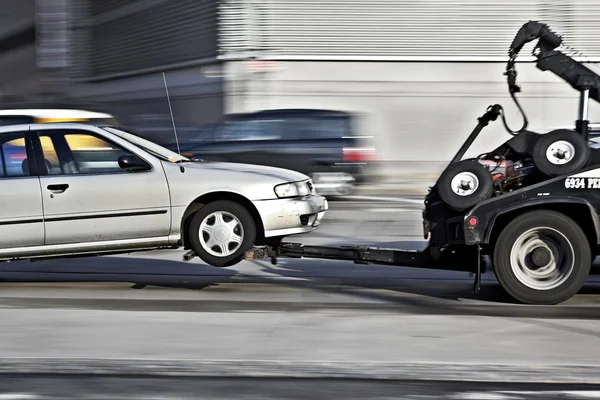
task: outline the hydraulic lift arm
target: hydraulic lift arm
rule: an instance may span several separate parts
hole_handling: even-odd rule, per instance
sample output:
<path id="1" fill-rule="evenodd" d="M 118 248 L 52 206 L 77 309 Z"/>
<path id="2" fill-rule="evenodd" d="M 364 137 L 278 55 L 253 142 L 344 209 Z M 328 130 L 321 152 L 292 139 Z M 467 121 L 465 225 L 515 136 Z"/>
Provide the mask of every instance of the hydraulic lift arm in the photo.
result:
<path id="1" fill-rule="evenodd" d="M 477 273 L 481 267 L 478 263 L 480 259 L 479 249 L 473 247 L 470 251 L 456 252 L 449 250 L 445 251 L 430 245 L 426 249 L 419 251 L 361 246 L 350 246 L 334 247 L 305 245 L 294 243 L 282 243 L 278 247 L 264 246 L 255 247 L 245 253 L 244 260 L 254 260 L 270 258 L 275 265 L 278 257 L 295 258 L 310 258 L 351 261 L 357 264 L 373 264 L 395 266 L 415 267 L 429 269 L 463 271 Z"/>
<path id="2" fill-rule="evenodd" d="M 576 60 L 557 49 L 563 44 L 562 38 L 551 30 L 547 25 L 536 21 L 530 21 L 523 25 L 515 37 L 509 49 L 509 60 L 507 64 L 506 72 L 510 94 L 514 97 L 515 93 L 520 92 L 520 88 L 516 82 L 517 73 L 515 67 L 516 58 L 524 45 L 539 38 L 533 54 L 537 59 L 536 65 L 539 70 L 551 72 L 562 79 L 581 93 L 578 119 L 576 123 L 576 130 L 587 138 L 589 122 L 587 118 L 589 103 L 589 97 L 600 103 L 600 76 Z"/>

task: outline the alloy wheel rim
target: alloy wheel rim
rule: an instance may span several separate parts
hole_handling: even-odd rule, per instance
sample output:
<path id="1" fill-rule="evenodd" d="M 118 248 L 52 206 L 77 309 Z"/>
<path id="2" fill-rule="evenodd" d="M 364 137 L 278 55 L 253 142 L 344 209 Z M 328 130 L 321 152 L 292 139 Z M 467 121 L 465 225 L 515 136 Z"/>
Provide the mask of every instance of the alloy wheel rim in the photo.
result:
<path id="1" fill-rule="evenodd" d="M 216 257 L 226 257 L 235 253 L 240 247 L 244 239 L 244 230 L 241 222 L 236 216 L 231 213 L 223 211 L 218 211 L 210 214 L 204 218 L 200 226 L 199 233 L 200 242 L 203 248 L 210 254 Z"/>

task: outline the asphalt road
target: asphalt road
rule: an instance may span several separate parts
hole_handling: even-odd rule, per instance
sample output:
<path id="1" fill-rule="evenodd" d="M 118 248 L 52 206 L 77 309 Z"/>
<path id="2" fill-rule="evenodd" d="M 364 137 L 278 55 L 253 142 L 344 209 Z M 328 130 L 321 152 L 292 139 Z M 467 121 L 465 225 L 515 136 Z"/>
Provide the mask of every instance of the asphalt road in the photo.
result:
<path id="1" fill-rule="evenodd" d="M 488 384 L 461 382 L 369 381 L 298 379 L 221 379 L 217 378 L 135 377 L 53 376 L 17 376 L 0 376 L 0 399 L 7 400 L 159 400 L 208 400 L 229 399 L 252 400 L 258 399 L 267 400 L 283 399 L 296 400 L 371 399 L 375 400 L 392 399 L 413 400 L 436 399 L 461 400 L 526 400 L 591 399 L 600 398 L 600 386 L 572 385 L 540 385 Z"/>
<path id="2" fill-rule="evenodd" d="M 360 265 L 345 261 L 306 259 L 279 259 L 277 265 L 272 265 L 269 260 L 245 261 L 233 267 L 224 269 L 209 267 L 197 258 L 186 264 L 181 259 L 183 251 L 167 251 L 134 253 L 129 255 L 41 261 L 37 262 L 22 261 L 0 264 L 0 280 L 6 282 L 126 282 L 198 290 L 217 285 L 268 284 L 284 284 L 291 287 L 324 288 L 324 292 L 341 291 L 348 293 L 363 289 L 376 289 L 369 296 L 385 300 L 376 307 L 403 307 L 418 313 L 441 312 L 438 306 L 444 303 L 443 311 L 453 313 L 456 309 L 492 315 L 500 313 L 521 315 L 551 313 L 556 316 L 595 317 L 600 315 L 588 306 L 600 304 L 600 276 L 591 276 L 581 294 L 564 304 L 580 307 L 579 311 L 562 312 L 560 307 L 525 308 L 516 306 L 504 294 L 491 271 L 483 275 L 482 293 L 478 296 L 472 295 L 473 276 L 469 273 L 371 265 Z M 324 220 L 321 228 L 310 234 L 287 238 L 292 242 L 327 246 L 364 245 L 403 249 L 419 249 L 425 246 L 421 229 L 421 201 L 409 198 L 404 202 L 349 201 L 332 203 L 332 208 Z M 285 309 L 293 300 L 273 302 L 267 297 L 259 294 L 252 302 L 245 301 L 247 293 L 242 290 L 239 296 L 233 295 L 211 301 L 201 300 L 201 309 L 232 309 L 259 306 L 271 310 Z M 185 306 L 174 300 L 151 301 L 151 306 L 138 300 L 116 305 L 110 298 L 72 301 L 74 306 L 95 308 L 112 307 L 132 309 L 143 307 L 153 307 L 159 309 L 174 309 Z M 69 294 L 65 300 L 43 301 L 37 300 L 41 291 L 36 290 L 14 299 L 3 299 L 13 306 L 49 306 L 58 302 L 69 303 Z M 368 308 L 375 306 L 358 297 L 353 301 L 353 307 Z M 318 307 L 301 299 L 294 307 L 314 308 Z M 6 286 L 0 296 L 15 293 Z M 77 286 L 69 288 L 69 293 L 77 293 Z M 319 304 L 328 303 L 325 298 Z"/>
<path id="3" fill-rule="evenodd" d="M 0 372 L 64 372 L 60 377 L 29 376 L 27 380 L 14 376 L 0 377 L 0 399 L 73 398 L 91 399 L 118 398 L 288 398 L 291 392 L 301 398 L 453 398 L 460 399 L 583 398 L 579 387 L 545 385 L 541 397 L 525 382 L 600 383 L 600 281 L 594 276 L 578 296 L 559 306 L 535 307 L 513 304 L 503 293 L 492 273 L 484 275 L 481 295 L 472 295 L 472 278 L 468 273 L 353 264 L 345 261 L 282 259 L 274 266 L 268 260 L 246 261 L 227 269 L 212 268 L 195 259 L 188 263 L 181 261 L 182 252 L 166 251 L 92 258 L 5 263 L 0 266 Z M 420 235 L 420 204 L 414 201 L 369 203 L 349 202 L 336 203 L 317 232 L 291 239 L 308 244 L 333 245 L 362 244 L 417 249 L 425 245 Z M 160 368 L 200 374 L 193 379 L 164 381 L 157 378 L 129 382 L 109 376 L 84 377 L 67 375 L 75 371 L 131 375 Z M 288 376 L 311 378 L 322 376 L 416 380 L 427 378 L 430 382 L 282 381 Z M 244 376 L 248 373 L 264 380 L 224 380 L 213 376 Z M 505 385 L 458 382 L 466 379 L 511 382 Z M 586 395 L 598 397 L 599 389 L 591 386 Z M 498 393 L 509 389 L 520 393 Z M 437 385 L 439 378 L 450 382 Z"/>

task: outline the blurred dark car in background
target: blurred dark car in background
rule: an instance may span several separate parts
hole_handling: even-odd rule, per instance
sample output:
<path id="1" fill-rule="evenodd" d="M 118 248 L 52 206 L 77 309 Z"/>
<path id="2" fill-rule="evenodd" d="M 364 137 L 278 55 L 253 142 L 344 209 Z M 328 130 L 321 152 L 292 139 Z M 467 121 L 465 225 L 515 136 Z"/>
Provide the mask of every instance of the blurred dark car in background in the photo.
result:
<path id="1" fill-rule="evenodd" d="M 184 156 L 212 161 L 218 161 L 256 164 L 290 169 L 306 174 L 312 178 L 318 193 L 328 196 L 344 196 L 352 193 L 356 185 L 367 181 L 366 169 L 370 162 L 374 161 L 375 151 L 369 141 L 373 137 L 360 135 L 358 131 L 357 116 L 347 112 L 315 109 L 275 109 L 248 113 L 229 114 L 219 123 L 203 130 L 203 134 L 190 142 L 180 144 L 181 151 Z"/>

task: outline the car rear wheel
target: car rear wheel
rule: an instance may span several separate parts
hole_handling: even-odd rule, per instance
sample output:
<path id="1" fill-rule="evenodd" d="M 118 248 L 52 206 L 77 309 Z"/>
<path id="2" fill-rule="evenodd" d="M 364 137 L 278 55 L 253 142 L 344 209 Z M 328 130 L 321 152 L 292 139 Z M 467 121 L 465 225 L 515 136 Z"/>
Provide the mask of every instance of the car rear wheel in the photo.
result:
<path id="1" fill-rule="evenodd" d="M 495 245 L 494 252 L 494 270 L 500 284 L 510 296 L 522 303 L 552 305 L 561 303 L 571 298 L 582 288 L 590 272 L 592 261 L 591 248 L 585 234 L 576 222 L 564 214 L 547 210 L 537 210 L 519 216 L 504 228 Z"/>
<path id="2" fill-rule="evenodd" d="M 194 216 L 191 222 L 188 234 L 190 238 L 191 247 L 198 257 L 211 266 L 220 267 L 226 267 L 234 265 L 240 262 L 244 253 L 254 245 L 256 237 L 256 228 L 253 218 L 246 208 L 235 202 L 222 200 L 209 203 L 198 211 Z"/>

